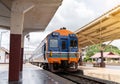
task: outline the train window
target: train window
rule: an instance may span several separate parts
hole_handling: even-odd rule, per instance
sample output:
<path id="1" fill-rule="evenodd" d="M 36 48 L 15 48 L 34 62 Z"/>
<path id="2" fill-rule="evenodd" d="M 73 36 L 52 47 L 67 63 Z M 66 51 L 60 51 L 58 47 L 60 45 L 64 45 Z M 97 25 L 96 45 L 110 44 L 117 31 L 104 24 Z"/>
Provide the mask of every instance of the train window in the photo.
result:
<path id="1" fill-rule="evenodd" d="M 74 47 L 77 47 L 77 40 L 74 40 Z"/>
<path id="2" fill-rule="evenodd" d="M 77 47 L 77 40 L 71 40 L 70 43 L 70 47 Z"/>
<path id="3" fill-rule="evenodd" d="M 62 49 L 66 49 L 66 42 L 64 41 L 62 41 Z"/>
<path id="4" fill-rule="evenodd" d="M 71 40 L 70 43 L 70 47 L 74 47 L 74 40 Z"/>
<path id="5" fill-rule="evenodd" d="M 56 39 L 50 39 L 50 47 L 58 47 L 58 40 Z"/>

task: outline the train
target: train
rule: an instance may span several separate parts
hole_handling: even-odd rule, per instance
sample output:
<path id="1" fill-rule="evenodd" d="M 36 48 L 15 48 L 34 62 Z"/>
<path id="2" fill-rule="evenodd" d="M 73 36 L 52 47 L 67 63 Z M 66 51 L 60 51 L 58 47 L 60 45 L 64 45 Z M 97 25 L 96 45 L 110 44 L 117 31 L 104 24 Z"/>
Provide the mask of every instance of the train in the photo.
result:
<path id="1" fill-rule="evenodd" d="M 46 37 L 35 50 L 32 55 L 30 59 L 30 61 L 32 64 L 37 63 L 39 63 L 39 67 L 40 66 L 44 68 L 42 69 L 49 70 L 52 72 L 69 71 L 77 71 L 78 69 L 78 63 L 80 56 L 79 57 L 78 43 L 78 39 L 76 35 L 77 34 L 75 34 L 69 30 L 68 30 L 64 27 L 62 28 L 61 28 L 52 32 L 46 36 Z"/>

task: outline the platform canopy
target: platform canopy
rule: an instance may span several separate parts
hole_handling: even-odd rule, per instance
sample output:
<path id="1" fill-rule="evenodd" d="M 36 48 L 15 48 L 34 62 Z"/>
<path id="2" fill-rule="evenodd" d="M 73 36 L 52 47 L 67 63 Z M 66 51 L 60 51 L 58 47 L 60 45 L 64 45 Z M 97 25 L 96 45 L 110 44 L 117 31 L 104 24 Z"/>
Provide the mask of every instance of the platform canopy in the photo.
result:
<path id="1" fill-rule="evenodd" d="M 17 5 L 24 6 L 21 4 L 26 4 L 27 7 L 27 5 L 30 6 L 28 5 L 33 4 L 33 6 L 29 11 L 25 12 L 24 17 L 24 25 L 23 23 L 24 30 L 25 32 L 29 32 L 40 31 L 44 30 L 54 15 L 58 8 L 61 4 L 62 0 L 20 0 L 20 3 L 16 4 Z M 0 27 L 6 29 L 10 29 L 10 22 L 11 14 L 12 2 L 14 1 L 18 1 L 16 0 L 0 0 Z M 30 3 L 28 4 L 25 3 Z"/>
<path id="2" fill-rule="evenodd" d="M 79 41 L 79 47 L 83 47 L 95 44 L 102 43 L 107 41 L 111 41 L 116 39 L 120 39 L 120 5 L 118 6 L 104 14 L 98 18 L 86 25 L 81 28 L 80 28 L 74 32 L 77 34 Z"/>

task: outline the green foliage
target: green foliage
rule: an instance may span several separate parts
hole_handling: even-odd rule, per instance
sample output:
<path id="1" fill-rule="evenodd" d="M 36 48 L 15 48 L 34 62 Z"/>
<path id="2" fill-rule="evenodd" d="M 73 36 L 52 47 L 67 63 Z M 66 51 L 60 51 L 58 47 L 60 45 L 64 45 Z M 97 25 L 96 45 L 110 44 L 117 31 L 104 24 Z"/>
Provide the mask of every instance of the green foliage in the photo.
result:
<path id="1" fill-rule="evenodd" d="M 91 60 L 90 57 L 99 52 L 100 52 L 100 44 L 96 44 L 96 45 L 89 46 L 86 50 L 86 57 L 83 59 L 86 61 Z M 106 46 L 108 45 L 104 44 L 103 43 L 102 47 L 105 47 L 104 52 L 112 52 L 116 54 L 119 54 L 120 56 L 120 51 L 116 46 L 110 45 Z"/>
<path id="2" fill-rule="evenodd" d="M 86 62 L 89 60 L 90 61 L 92 61 L 90 57 L 88 56 L 86 56 L 83 61 Z"/>

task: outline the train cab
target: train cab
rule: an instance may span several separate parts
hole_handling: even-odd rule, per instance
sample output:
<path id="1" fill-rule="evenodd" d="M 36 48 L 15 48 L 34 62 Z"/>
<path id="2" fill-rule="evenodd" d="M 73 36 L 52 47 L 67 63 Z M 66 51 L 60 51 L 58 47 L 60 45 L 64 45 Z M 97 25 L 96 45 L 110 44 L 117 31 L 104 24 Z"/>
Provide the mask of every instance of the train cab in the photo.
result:
<path id="1" fill-rule="evenodd" d="M 39 60 L 42 59 L 42 62 L 41 60 L 44 69 L 47 69 L 53 72 L 64 70 L 75 70 L 76 72 L 78 65 L 79 56 L 78 49 L 78 40 L 76 35 L 72 32 L 64 28 L 60 28 L 62 29 L 56 30 L 51 33 L 43 40 L 38 49 L 35 50 L 38 51 L 43 51 L 38 54 L 42 53 L 39 59 Z"/>

